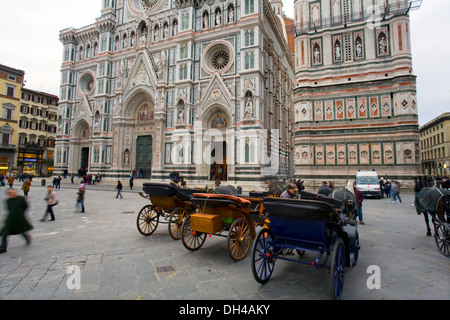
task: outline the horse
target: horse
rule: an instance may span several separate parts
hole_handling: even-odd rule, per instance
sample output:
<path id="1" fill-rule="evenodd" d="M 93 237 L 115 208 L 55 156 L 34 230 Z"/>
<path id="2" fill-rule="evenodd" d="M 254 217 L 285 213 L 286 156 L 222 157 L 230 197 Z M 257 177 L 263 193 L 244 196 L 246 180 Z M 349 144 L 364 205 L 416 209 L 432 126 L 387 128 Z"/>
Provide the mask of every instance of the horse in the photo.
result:
<path id="1" fill-rule="evenodd" d="M 419 215 L 423 213 L 427 231 L 426 236 L 432 236 L 431 231 L 429 219 L 429 215 L 432 215 L 433 218 L 437 218 L 441 223 L 450 223 L 450 191 L 444 189 L 440 189 L 433 187 L 426 187 L 421 190 L 417 196 L 415 201 L 416 205 L 416 210 Z"/>

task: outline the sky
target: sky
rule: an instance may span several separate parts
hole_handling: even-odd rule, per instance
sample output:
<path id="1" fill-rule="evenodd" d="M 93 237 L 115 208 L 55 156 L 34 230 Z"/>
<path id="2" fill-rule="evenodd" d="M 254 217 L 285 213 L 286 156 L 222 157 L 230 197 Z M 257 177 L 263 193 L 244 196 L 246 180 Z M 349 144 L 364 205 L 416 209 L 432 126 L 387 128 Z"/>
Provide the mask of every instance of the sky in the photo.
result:
<path id="1" fill-rule="evenodd" d="M 63 0 L 0 0 L 0 64 L 25 71 L 26 88 L 33 90 L 59 95 L 60 70 L 63 51 L 62 45 L 59 41 L 59 31 L 71 27 L 80 28 L 93 23 L 100 16 L 101 0 L 79 0 L 75 1 Z M 410 13 L 411 25 L 411 39 L 413 59 L 413 74 L 417 76 L 417 100 L 419 116 L 419 124 L 423 125 L 445 112 L 450 112 L 450 45 L 448 41 L 450 28 L 450 20 L 447 15 L 450 10 L 450 0 L 423 0 L 421 8 Z M 294 0 L 283 0 L 284 10 L 287 16 L 293 18 L 293 6 Z"/>

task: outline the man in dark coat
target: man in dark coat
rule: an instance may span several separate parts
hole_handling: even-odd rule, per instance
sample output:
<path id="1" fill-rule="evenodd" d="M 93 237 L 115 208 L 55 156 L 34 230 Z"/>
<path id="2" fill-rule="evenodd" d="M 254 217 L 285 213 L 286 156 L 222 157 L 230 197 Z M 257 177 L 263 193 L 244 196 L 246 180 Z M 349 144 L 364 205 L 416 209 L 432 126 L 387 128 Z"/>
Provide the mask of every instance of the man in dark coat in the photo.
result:
<path id="1" fill-rule="evenodd" d="M 7 252 L 7 237 L 10 235 L 15 235 L 22 234 L 26 241 L 29 246 L 31 243 L 31 237 L 27 232 L 34 228 L 28 221 L 25 216 L 25 212 L 28 207 L 28 205 L 24 197 L 17 195 L 17 191 L 14 189 L 8 189 L 8 194 L 9 198 L 5 201 L 8 214 L 3 228 L 0 232 L 0 236 L 2 237 L 2 240 L 0 248 L 0 253 L 4 253 Z"/>

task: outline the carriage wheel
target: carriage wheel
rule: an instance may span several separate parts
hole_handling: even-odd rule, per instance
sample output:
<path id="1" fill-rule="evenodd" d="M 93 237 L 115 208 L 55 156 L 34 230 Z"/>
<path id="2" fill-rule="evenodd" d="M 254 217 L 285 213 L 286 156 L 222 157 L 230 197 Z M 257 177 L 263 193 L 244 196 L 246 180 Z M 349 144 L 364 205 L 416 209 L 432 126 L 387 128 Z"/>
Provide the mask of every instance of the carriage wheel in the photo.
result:
<path id="1" fill-rule="evenodd" d="M 145 205 L 140 211 L 137 218 L 137 227 L 139 231 L 142 235 L 147 236 L 151 235 L 156 229 L 159 223 L 159 215 L 157 210 L 151 205 Z"/>
<path id="2" fill-rule="evenodd" d="M 345 268 L 345 246 L 342 238 L 338 238 L 334 247 L 331 258 L 330 274 L 331 276 L 331 292 L 333 300 L 340 300 L 342 296 L 344 282 Z"/>
<path id="3" fill-rule="evenodd" d="M 181 207 L 177 207 L 179 208 L 174 209 L 169 218 L 168 228 L 170 236 L 175 240 L 180 240 L 182 235 L 181 231 L 184 219 L 186 218 L 188 214 L 186 210 Z"/>
<path id="4" fill-rule="evenodd" d="M 189 215 L 184 221 L 182 228 L 181 234 L 182 236 L 182 242 L 185 248 L 192 251 L 198 250 L 204 243 L 206 239 L 206 234 L 204 233 L 193 231 L 191 225 L 191 219 Z"/>
<path id="5" fill-rule="evenodd" d="M 276 260 L 275 249 L 272 244 L 274 238 L 272 232 L 268 229 L 262 229 L 259 233 L 255 240 L 253 247 L 252 262 L 252 272 L 254 277 L 256 281 L 262 284 L 268 282 L 273 272 Z"/>
<path id="6" fill-rule="evenodd" d="M 450 232 L 449 227 L 447 224 L 443 223 L 439 223 L 439 224 L 435 226 L 435 234 L 434 234 L 436 246 L 441 254 L 447 257 L 450 257 Z"/>
<path id="7" fill-rule="evenodd" d="M 231 226 L 230 230 L 228 234 L 228 243 L 229 253 L 232 258 L 236 261 L 242 260 L 247 254 L 250 248 L 252 241 L 252 237 L 250 229 L 250 225 L 247 220 L 243 218 L 238 218 L 240 219 L 235 220 Z"/>

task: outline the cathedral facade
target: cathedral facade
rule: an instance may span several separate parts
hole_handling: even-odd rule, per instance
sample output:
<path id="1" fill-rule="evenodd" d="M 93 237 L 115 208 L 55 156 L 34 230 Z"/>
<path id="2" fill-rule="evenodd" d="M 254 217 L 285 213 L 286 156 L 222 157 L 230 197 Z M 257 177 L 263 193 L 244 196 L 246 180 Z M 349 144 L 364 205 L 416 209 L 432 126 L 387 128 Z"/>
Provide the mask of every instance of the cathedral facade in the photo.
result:
<path id="1" fill-rule="evenodd" d="M 55 172 L 77 173 L 80 168 L 113 179 L 129 177 L 131 170 L 142 171 L 144 178 L 160 181 L 168 181 L 169 173 L 175 170 L 192 182 L 216 179 L 242 184 L 263 184 L 269 176 L 288 176 L 293 174 L 293 92 L 295 80 L 294 69 L 293 43 L 288 26 L 294 23 L 283 17 L 281 1 L 255 0 L 102 0 L 101 16 L 92 24 L 79 29 L 69 28 L 59 32 L 63 50 L 55 161 Z"/>
<path id="2" fill-rule="evenodd" d="M 409 11 L 418 8 L 420 1 L 399 0 L 296 0 L 294 6 L 296 32 L 295 41 L 295 63 L 296 85 L 294 97 L 295 112 L 295 176 L 302 179 L 320 181 L 340 181 L 355 176 L 357 171 L 376 170 L 380 177 L 409 181 L 420 173 L 420 159 L 416 83 L 416 77 L 413 73 L 412 64 Z"/>

